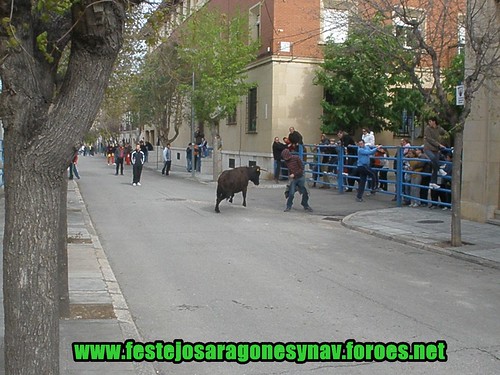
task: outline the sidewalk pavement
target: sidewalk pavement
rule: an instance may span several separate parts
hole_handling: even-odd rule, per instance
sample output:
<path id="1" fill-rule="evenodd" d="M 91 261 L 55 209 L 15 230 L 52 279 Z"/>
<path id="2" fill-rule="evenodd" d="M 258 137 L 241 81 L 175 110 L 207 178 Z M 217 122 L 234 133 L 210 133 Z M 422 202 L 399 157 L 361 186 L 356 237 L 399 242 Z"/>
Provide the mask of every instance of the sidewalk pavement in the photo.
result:
<path id="1" fill-rule="evenodd" d="M 60 374 L 140 374 L 149 375 L 156 374 L 152 365 L 146 362 L 136 363 L 74 363 L 71 346 L 72 342 L 121 342 L 127 339 L 133 339 L 137 341 L 143 341 L 136 327 L 124 298 L 98 238 L 77 185 L 75 181 L 69 181 L 67 202 L 68 232 L 69 291 L 70 297 L 70 319 L 60 320 Z"/>
<path id="2" fill-rule="evenodd" d="M 127 339 L 142 340 L 133 321 L 124 298 L 95 231 L 77 185 L 75 181 L 69 181 L 67 202 L 68 232 L 69 291 L 70 301 L 70 318 L 60 320 L 60 374 L 132 374 L 151 375 L 156 374 L 151 363 L 143 362 L 138 363 L 74 362 L 71 343 L 76 342 L 121 342 Z M 3 298 L 0 309 L 0 322 L 0 374 L 5 374 L 3 352 L 4 339 Z M 3 189 L 0 198 L 0 222 L 2 239 L 0 246 L 3 250 L 3 231 L 5 219 L 5 203 Z"/>
<path id="3" fill-rule="evenodd" d="M 60 374 L 132 374 L 151 375 L 156 373 L 151 363 L 74 363 L 70 344 L 75 341 L 86 342 L 112 341 L 119 342 L 129 339 L 143 341 L 134 323 L 125 300 L 97 236 L 75 181 L 68 181 L 68 245 L 71 318 L 60 321 Z M 348 228 L 423 249 L 438 252 L 495 268 L 500 268 L 500 228 L 492 224 L 481 224 L 462 219 L 462 237 L 465 245 L 455 249 L 449 245 L 451 216 L 450 211 L 432 210 L 425 208 L 396 207 L 390 196 L 382 194 L 368 195 L 363 203 L 355 202 L 353 193 L 340 194 L 334 189 L 311 189 L 311 194 L 315 202 L 321 202 L 321 206 L 312 214 L 320 216 L 325 220 L 339 221 Z M 285 183 L 263 180 L 256 189 L 284 189 Z M 0 323 L 0 374 L 4 374 L 3 347 L 4 326 Z M 5 211 L 4 196 L 0 194 L 0 220 L 2 240 Z M 212 176 L 197 173 L 194 179 L 200 183 L 213 184 Z M 174 169 L 173 173 L 183 178 L 192 179 L 191 173 Z M 3 300 L 0 313 L 3 322 Z M 150 169 L 155 169 L 151 164 Z"/>

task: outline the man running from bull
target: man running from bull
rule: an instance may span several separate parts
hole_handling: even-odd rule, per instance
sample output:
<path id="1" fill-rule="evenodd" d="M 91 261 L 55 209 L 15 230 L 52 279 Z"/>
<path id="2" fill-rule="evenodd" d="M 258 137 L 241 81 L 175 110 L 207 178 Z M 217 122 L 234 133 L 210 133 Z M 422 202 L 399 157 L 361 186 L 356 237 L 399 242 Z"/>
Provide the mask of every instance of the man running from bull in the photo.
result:
<path id="1" fill-rule="evenodd" d="M 301 204 L 307 212 L 311 212 L 313 211 L 308 202 L 309 196 L 305 184 L 304 166 L 302 160 L 296 155 L 292 155 L 288 148 L 282 151 L 281 157 L 285 162 L 288 169 L 288 174 L 290 182 L 289 193 L 286 205 L 285 212 L 289 212 L 293 204 L 294 195 L 297 190 L 302 194 L 302 199 Z"/>

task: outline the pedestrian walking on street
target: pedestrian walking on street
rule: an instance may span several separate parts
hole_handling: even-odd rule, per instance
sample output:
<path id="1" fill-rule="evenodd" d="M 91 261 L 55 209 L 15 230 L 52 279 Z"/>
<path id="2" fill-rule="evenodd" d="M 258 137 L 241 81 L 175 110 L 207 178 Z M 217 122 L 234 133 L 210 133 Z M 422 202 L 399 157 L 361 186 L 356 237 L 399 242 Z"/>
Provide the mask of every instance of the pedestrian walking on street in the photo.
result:
<path id="1" fill-rule="evenodd" d="M 141 149 L 141 145 L 137 142 L 135 151 L 132 152 L 131 159 L 132 164 L 133 168 L 133 180 L 132 185 L 135 186 L 139 186 L 141 185 L 140 181 L 144 162 L 145 162 L 145 155 L 143 151 Z"/>
<path id="2" fill-rule="evenodd" d="M 164 165 L 162 170 L 162 174 L 164 174 L 168 176 L 171 168 L 171 160 L 172 162 L 171 155 L 171 144 L 169 143 L 168 142 L 165 148 L 164 147 L 163 153 Z"/>
<path id="3" fill-rule="evenodd" d="M 116 169 L 115 175 L 118 175 L 119 171 L 121 175 L 123 175 L 123 171 L 125 154 L 125 149 L 124 147 L 121 143 L 120 145 L 116 147 L 114 154 Z"/>
<path id="4" fill-rule="evenodd" d="M 72 160 L 69 167 L 69 179 L 73 181 L 74 175 L 77 179 L 81 179 L 80 178 L 77 167 L 78 159 L 78 152 L 79 151 L 75 150 Z"/>
<path id="5" fill-rule="evenodd" d="M 296 155 L 292 155 L 288 148 L 282 151 L 281 157 L 285 162 L 287 166 L 288 170 L 289 181 L 290 181 L 287 201 L 285 210 L 283 211 L 287 212 L 291 210 L 293 203 L 294 196 L 296 191 L 299 191 L 302 195 L 302 199 L 301 204 L 307 212 L 311 212 L 313 211 L 308 202 L 309 198 L 309 194 L 305 185 L 304 165 L 300 157 Z"/>

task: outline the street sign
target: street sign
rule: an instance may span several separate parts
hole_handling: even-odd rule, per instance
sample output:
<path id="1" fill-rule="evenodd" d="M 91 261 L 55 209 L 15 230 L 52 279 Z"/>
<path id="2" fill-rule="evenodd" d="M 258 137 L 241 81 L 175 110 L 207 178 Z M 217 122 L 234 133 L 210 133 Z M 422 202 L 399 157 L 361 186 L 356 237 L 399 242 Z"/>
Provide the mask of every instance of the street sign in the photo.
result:
<path id="1" fill-rule="evenodd" d="M 463 106 L 465 103 L 464 93 L 465 89 L 464 90 L 464 85 L 460 85 L 456 86 L 456 105 L 459 106 Z"/>

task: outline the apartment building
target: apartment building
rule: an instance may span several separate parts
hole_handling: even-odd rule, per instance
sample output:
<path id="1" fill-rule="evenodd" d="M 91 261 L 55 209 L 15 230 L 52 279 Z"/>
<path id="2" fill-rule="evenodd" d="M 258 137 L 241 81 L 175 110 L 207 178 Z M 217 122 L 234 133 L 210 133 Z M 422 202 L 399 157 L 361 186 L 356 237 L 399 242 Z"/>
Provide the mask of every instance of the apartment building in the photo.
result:
<path id="1" fill-rule="evenodd" d="M 319 9 L 320 1 L 266 1 L 244 0 L 238 1 L 212 0 L 203 4 L 218 9 L 222 12 L 230 14 L 236 10 L 248 14 L 250 38 L 259 41 L 261 46 L 256 60 L 248 68 L 249 81 L 256 83 L 256 88 L 250 90 L 247 97 L 243 98 L 234 115 L 221 123 L 219 130 L 223 144 L 222 151 L 222 166 L 224 170 L 231 166 L 246 165 L 253 161 L 266 169 L 272 170 L 271 149 L 273 138 L 277 136 L 282 137 L 288 135 L 288 129 L 292 126 L 302 133 L 306 143 L 315 143 L 319 139 L 321 122 L 320 117 L 322 109 L 320 103 L 323 96 L 323 89 L 313 84 L 315 72 L 321 62 L 321 48 L 322 40 Z M 181 134 L 182 144 L 186 144 L 189 139 L 187 134 Z M 189 10 L 194 10 L 200 3 L 190 2 Z M 186 8 L 180 0 L 177 10 Z M 204 129 L 206 135 L 210 134 L 209 129 Z"/>
<path id="2" fill-rule="evenodd" d="M 500 226 L 500 103 L 500 68 L 496 63 L 490 72 L 486 72 L 486 82 L 475 96 L 470 114 L 466 122 L 464 133 L 463 167 L 462 174 L 462 217 L 468 219 L 481 222 L 489 222 Z M 500 53 L 500 37 L 498 33 L 500 26 L 500 1 L 494 0 L 476 3 L 478 16 L 473 25 L 473 34 L 484 36 L 494 36 L 487 52 L 486 58 L 497 60 Z M 475 64 L 472 50 L 466 54 L 466 66 Z M 495 28 L 493 34 L 488 34 L 490 29 Z"/>

